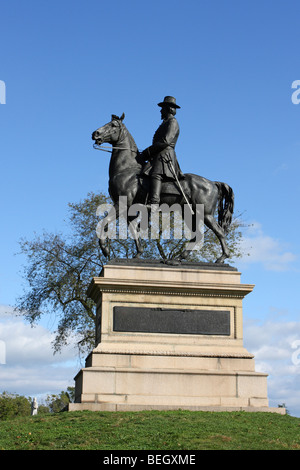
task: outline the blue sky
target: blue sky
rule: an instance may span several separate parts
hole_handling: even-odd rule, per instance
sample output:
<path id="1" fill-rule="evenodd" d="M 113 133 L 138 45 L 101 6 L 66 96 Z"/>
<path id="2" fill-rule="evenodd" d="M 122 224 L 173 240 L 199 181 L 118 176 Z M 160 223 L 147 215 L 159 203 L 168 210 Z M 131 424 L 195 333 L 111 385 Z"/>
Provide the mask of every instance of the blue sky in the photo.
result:
<path id="1" fill-rule="evenodd" d="M 299 286 L 299 195 L 300 106 L 292 103 L 292 81 L 300 79 L 298 51 L 300 4 L 292 0 L 275 0 L 157 1 L 145 2 L 132 0 L 108 2 L 89 0 L 85 2 L 63 0 L 50 2 L 11 0 L 1 4 L 0 80 L 6 84 L 6 105 L 0 104 L 1 207 L 0 292 L 2 339 L 9 343 L 9 325 L 15 320 L 7 313 L 22 290 L 21 266 L 24 260 L 18 255 L 18 239 L 46 231 L 64 230 L 68 202 L 76 202 L 85 197 L 89 191 L 107 191 L 108 155 L 92 149 L 91 132 L 111 119 L 111 114 L 126 114 L 125 123 L 141 150 L 148 146 L 160 121 L 158 103 L 166 95 L 174 95 L 181 108 L 177 114 L 181 131 L 176 149 L 182 170 L 228 183 L 235 190 L 236 212 L 243 212 L 245 221 L 254 226 L 245 232 L 244 245 L 250 256 L 234 264 L 242 271 L 242 282 L 257 285 L 244 302 L 245 346 L 256 355 L 258 368 L 269 373 L 269 395 L 272 406 L 285 402 L 294 415 L 300 416 L 299 365 L 295 365 L 292 358 L 300 333 L 298 294 Z M 44 384 L 37 378 L 30 390 L 25 387 L 25 382 L 14 382 L 15 369 L 9 370 L 9 357 L 5 366 L 1 366 L 4 388 L 15 387 L 12 391 L 34 394 L 64 388 L 61 383 Z M 65 378 L 72 351 L 48 360 Z M 32 339 L 41 332 L 18 323 L 20 338 Z M 24 357 L 24 377 L 34 365 Z M 45 342 L 52 336 L 45 328 Z M 4 381 L 8 374 L 12 382 Z"/>

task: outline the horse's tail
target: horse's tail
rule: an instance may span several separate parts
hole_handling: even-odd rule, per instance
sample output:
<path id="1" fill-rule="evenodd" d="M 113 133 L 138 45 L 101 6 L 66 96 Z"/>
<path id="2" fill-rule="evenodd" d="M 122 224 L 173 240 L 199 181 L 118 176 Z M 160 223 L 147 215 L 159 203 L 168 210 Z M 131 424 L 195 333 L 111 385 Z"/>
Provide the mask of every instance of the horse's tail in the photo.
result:
<path id="1" fill-rule="evenodd" d="M 230 225 L 232 221 L 232 217 L 234 208 L 234 194 L 232 188 L 228 184 L 221 182 L 215 182 L 218 188 L 219 193 L 218 198 L 218 222 L 223 229 L 226 234 Z"/>

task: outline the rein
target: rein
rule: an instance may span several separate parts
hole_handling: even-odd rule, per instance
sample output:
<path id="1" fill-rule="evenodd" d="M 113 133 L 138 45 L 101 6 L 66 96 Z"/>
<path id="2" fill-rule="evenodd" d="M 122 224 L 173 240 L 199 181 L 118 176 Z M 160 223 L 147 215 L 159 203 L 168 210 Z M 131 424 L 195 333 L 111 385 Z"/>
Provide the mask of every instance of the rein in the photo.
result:
<path id="1" fill-rule="evenodd" d="M 120 150 L 128 150 L 132 152 L 138 152 L 138 150 L 132 150 L 131 148 L 123 147 L 119 147 L 113 146 L 111 151 L 111 147 L 99 147 L 101 146 L 95 143 L 93 144 L 93 148 L 99 150 L 104 151 L 110 153 L 115 149 Z M 108 149 L 110 150 L 107 150 Z"/>

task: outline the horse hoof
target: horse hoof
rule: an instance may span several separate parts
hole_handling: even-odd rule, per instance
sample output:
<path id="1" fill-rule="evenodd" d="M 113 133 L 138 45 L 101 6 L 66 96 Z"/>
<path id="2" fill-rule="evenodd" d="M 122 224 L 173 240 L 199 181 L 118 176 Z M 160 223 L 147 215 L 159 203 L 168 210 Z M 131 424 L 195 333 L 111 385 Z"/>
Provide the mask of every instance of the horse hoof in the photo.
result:
<path id="1" fill-rule="evenodd" d="M 216 260 L 215 263 L 216 264 L 224 264 L 224 262 L 226 258 L 226 257 L 221 256 L 221 257 Z"/>
<path id="2" fill-rule="evenodd" d="M 166 259 L 165 264 L 173 266 L 177 266 L 180 265 L 180 260 L 176 259 L 170 259 L 172 260 L 167 260 Z"/>
<path id="3" fill-rule="evenodd" d="M 190 252 L 187 250 L 186 250 L 180 255 L 179 259 L 182 261 L 183 260 L 188 260 L 190 256 Z"/>

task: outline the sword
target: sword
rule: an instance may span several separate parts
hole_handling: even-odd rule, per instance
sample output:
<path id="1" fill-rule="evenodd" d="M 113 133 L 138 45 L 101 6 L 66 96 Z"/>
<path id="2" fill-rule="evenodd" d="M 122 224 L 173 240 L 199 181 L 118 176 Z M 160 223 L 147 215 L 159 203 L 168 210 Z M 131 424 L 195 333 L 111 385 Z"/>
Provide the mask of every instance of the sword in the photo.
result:
<path id="1" fill-rule="evenodd" d="M 194 214 L 194 212 L 186 196 L 180 183 L 176 173 L 173 165 L 171 159 L 168 159 L 167 162 L 169 165 L 175 178 L 177 184 L 180 189 L 181 192 L 192 214 L 193 216 Z"/>

